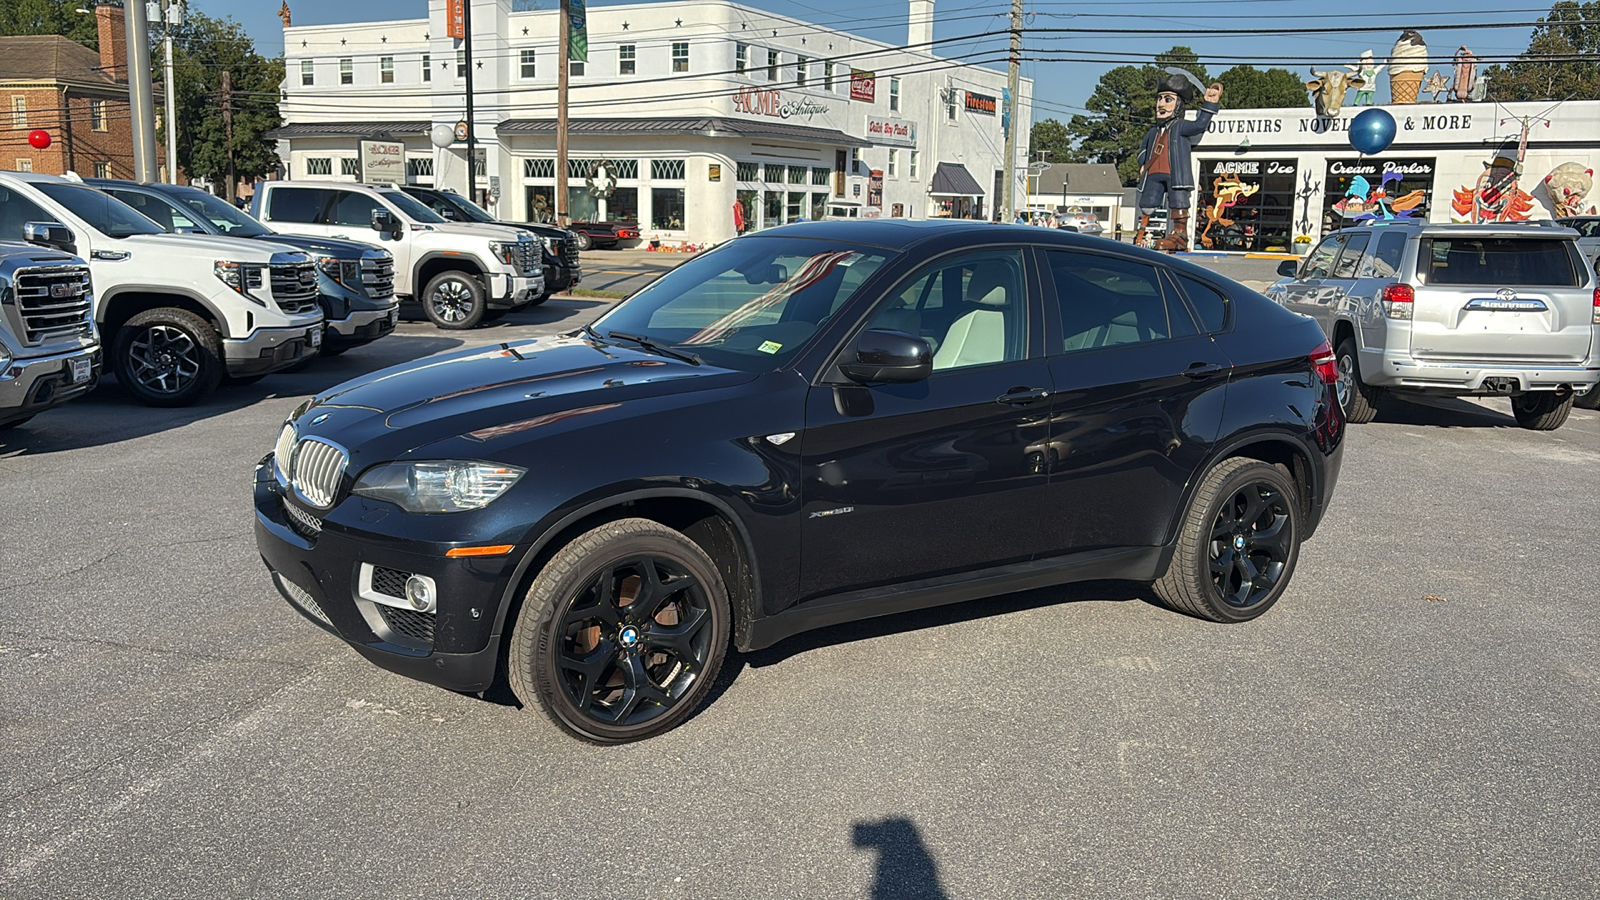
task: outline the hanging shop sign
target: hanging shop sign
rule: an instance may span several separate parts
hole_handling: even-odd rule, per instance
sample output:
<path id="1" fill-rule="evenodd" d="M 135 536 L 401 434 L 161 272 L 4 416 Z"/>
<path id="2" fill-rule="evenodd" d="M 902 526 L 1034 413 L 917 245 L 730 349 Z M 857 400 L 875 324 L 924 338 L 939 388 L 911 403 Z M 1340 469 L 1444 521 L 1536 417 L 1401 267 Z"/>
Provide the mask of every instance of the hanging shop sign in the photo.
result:
<path id="1" fill-rule="evenodd" d="M 854 101 L 875 102 L 875 73 L 871 71 L 860 70 L 851 68 L 850 100 Z"/>
<path id="2" fill-rule="evenodd" d="M 965 104 L 967 112 L 991 116 L 996 115 L 998 104 L 997 98 L 968 91 L 965 94 Z"/>
<path id="3" fill-rule="evenodd" d="M 403 183 L 405 179 L 405 147 L 403 143 L 386 141 L 359 141 L 359 150 L 361 161 L 361 182 L 372 184 Z"/>
<path id="4" fill-rule="evenodd" d="M 1294 176 L 1296 164 L 1294 160 L 1218 160 L 1202 167 L 1202 174 L 1219 175 L 1246 175 L 1250 176 L 1283 175 Z"/>
<path id="5" fill-rule="evenodd" d="M 916 123 L 905 120 L 868 115 L 866 118 L 865 135 L 877 145 L 912 147 L 916 147 Z"/>
<path id="6" fill-rule="evenodd" d="M 462 39 L 466 38 L 465 20 L 465 4 L 468 0 L 448 0 L 447 7 L 447 36 L 451 38 Z"/>
<path id="7" fill-rule="evenodd" d="M 879 169 L 872 169 L 867 184 L 867 190 L 866 207 L 875 208 L 881 209 L 883 205 L 883 171 Z"/>

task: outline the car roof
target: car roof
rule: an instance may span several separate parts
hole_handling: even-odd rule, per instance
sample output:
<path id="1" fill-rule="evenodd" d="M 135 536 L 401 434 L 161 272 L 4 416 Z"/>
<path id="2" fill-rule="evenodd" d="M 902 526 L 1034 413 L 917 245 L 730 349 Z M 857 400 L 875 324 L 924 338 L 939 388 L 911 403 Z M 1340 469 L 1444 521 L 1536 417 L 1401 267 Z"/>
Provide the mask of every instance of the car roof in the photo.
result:
<path id="1" fill-rule="evenodd" d="M 1338 229 L 1334 232 L 1369 232 L 1380 229 L 1403 229 L 1414 232 L 1418 237 L 1557 237 L 1577 237 L 1577 232 L 1552 220 L 1499 223 L 1434 223 L 1410 220 L 1382 222 L 1369 222 Z"/>

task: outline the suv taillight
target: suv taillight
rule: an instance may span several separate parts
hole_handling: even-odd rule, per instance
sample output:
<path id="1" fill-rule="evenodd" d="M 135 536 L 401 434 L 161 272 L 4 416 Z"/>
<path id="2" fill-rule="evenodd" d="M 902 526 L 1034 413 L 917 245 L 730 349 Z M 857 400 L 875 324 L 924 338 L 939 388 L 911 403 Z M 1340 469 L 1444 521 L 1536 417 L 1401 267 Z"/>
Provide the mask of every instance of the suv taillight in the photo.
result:
<path id="1" fill-rule="evenodd" d="M 1408 284 L 1394 283 L 1384 287 L 1380 296 L 1386 316 L 1391 319 L 1411 319 L 1415 296 L 1414 289 Z"/>
<path id="2" fill-rule="evenodd" d="M 1592 323 L 1600 326 L 1600 287 L 1596 287 L 1593 296 L 1593 304 Z"/>
<path id="3" fill-rule="evenodd" d="M 1329 343 L 1325 340 L 1310 354 L 1310 361 L 1320 380 L 1325 384 L 1333 384 L 1337 382 L 1338 376 L 1338 370 L 1336 357 Z"/>

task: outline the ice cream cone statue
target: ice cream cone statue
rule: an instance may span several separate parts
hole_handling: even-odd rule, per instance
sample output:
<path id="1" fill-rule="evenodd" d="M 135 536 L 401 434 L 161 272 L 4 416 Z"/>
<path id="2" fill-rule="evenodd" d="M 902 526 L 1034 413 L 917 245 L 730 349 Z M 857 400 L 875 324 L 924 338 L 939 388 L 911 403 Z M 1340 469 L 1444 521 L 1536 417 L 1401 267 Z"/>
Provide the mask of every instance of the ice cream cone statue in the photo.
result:
<path id="1" fill-rule="evenodd" d="M 1428 51 L 1421 35 L 1413 29 L 1406 29 L 1393 47 L 1389 63 L 1392 102 L 1396 104 L 1412 104 L 1417 102 L 1419 93 L 1428 65 Z"/>

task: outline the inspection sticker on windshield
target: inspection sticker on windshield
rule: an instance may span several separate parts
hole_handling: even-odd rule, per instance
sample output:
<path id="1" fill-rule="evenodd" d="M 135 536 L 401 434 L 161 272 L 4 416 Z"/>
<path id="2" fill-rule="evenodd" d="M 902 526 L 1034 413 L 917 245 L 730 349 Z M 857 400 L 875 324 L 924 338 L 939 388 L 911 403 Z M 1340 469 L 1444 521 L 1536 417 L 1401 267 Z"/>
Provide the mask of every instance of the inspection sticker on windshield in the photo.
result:
<path id="1" fill-rule="evenodd" d="M 769 354 L 775 354 L 781 350 L 782 344 L 771 341 L 764 341 L 757 349 L 761 352 Z"/>

